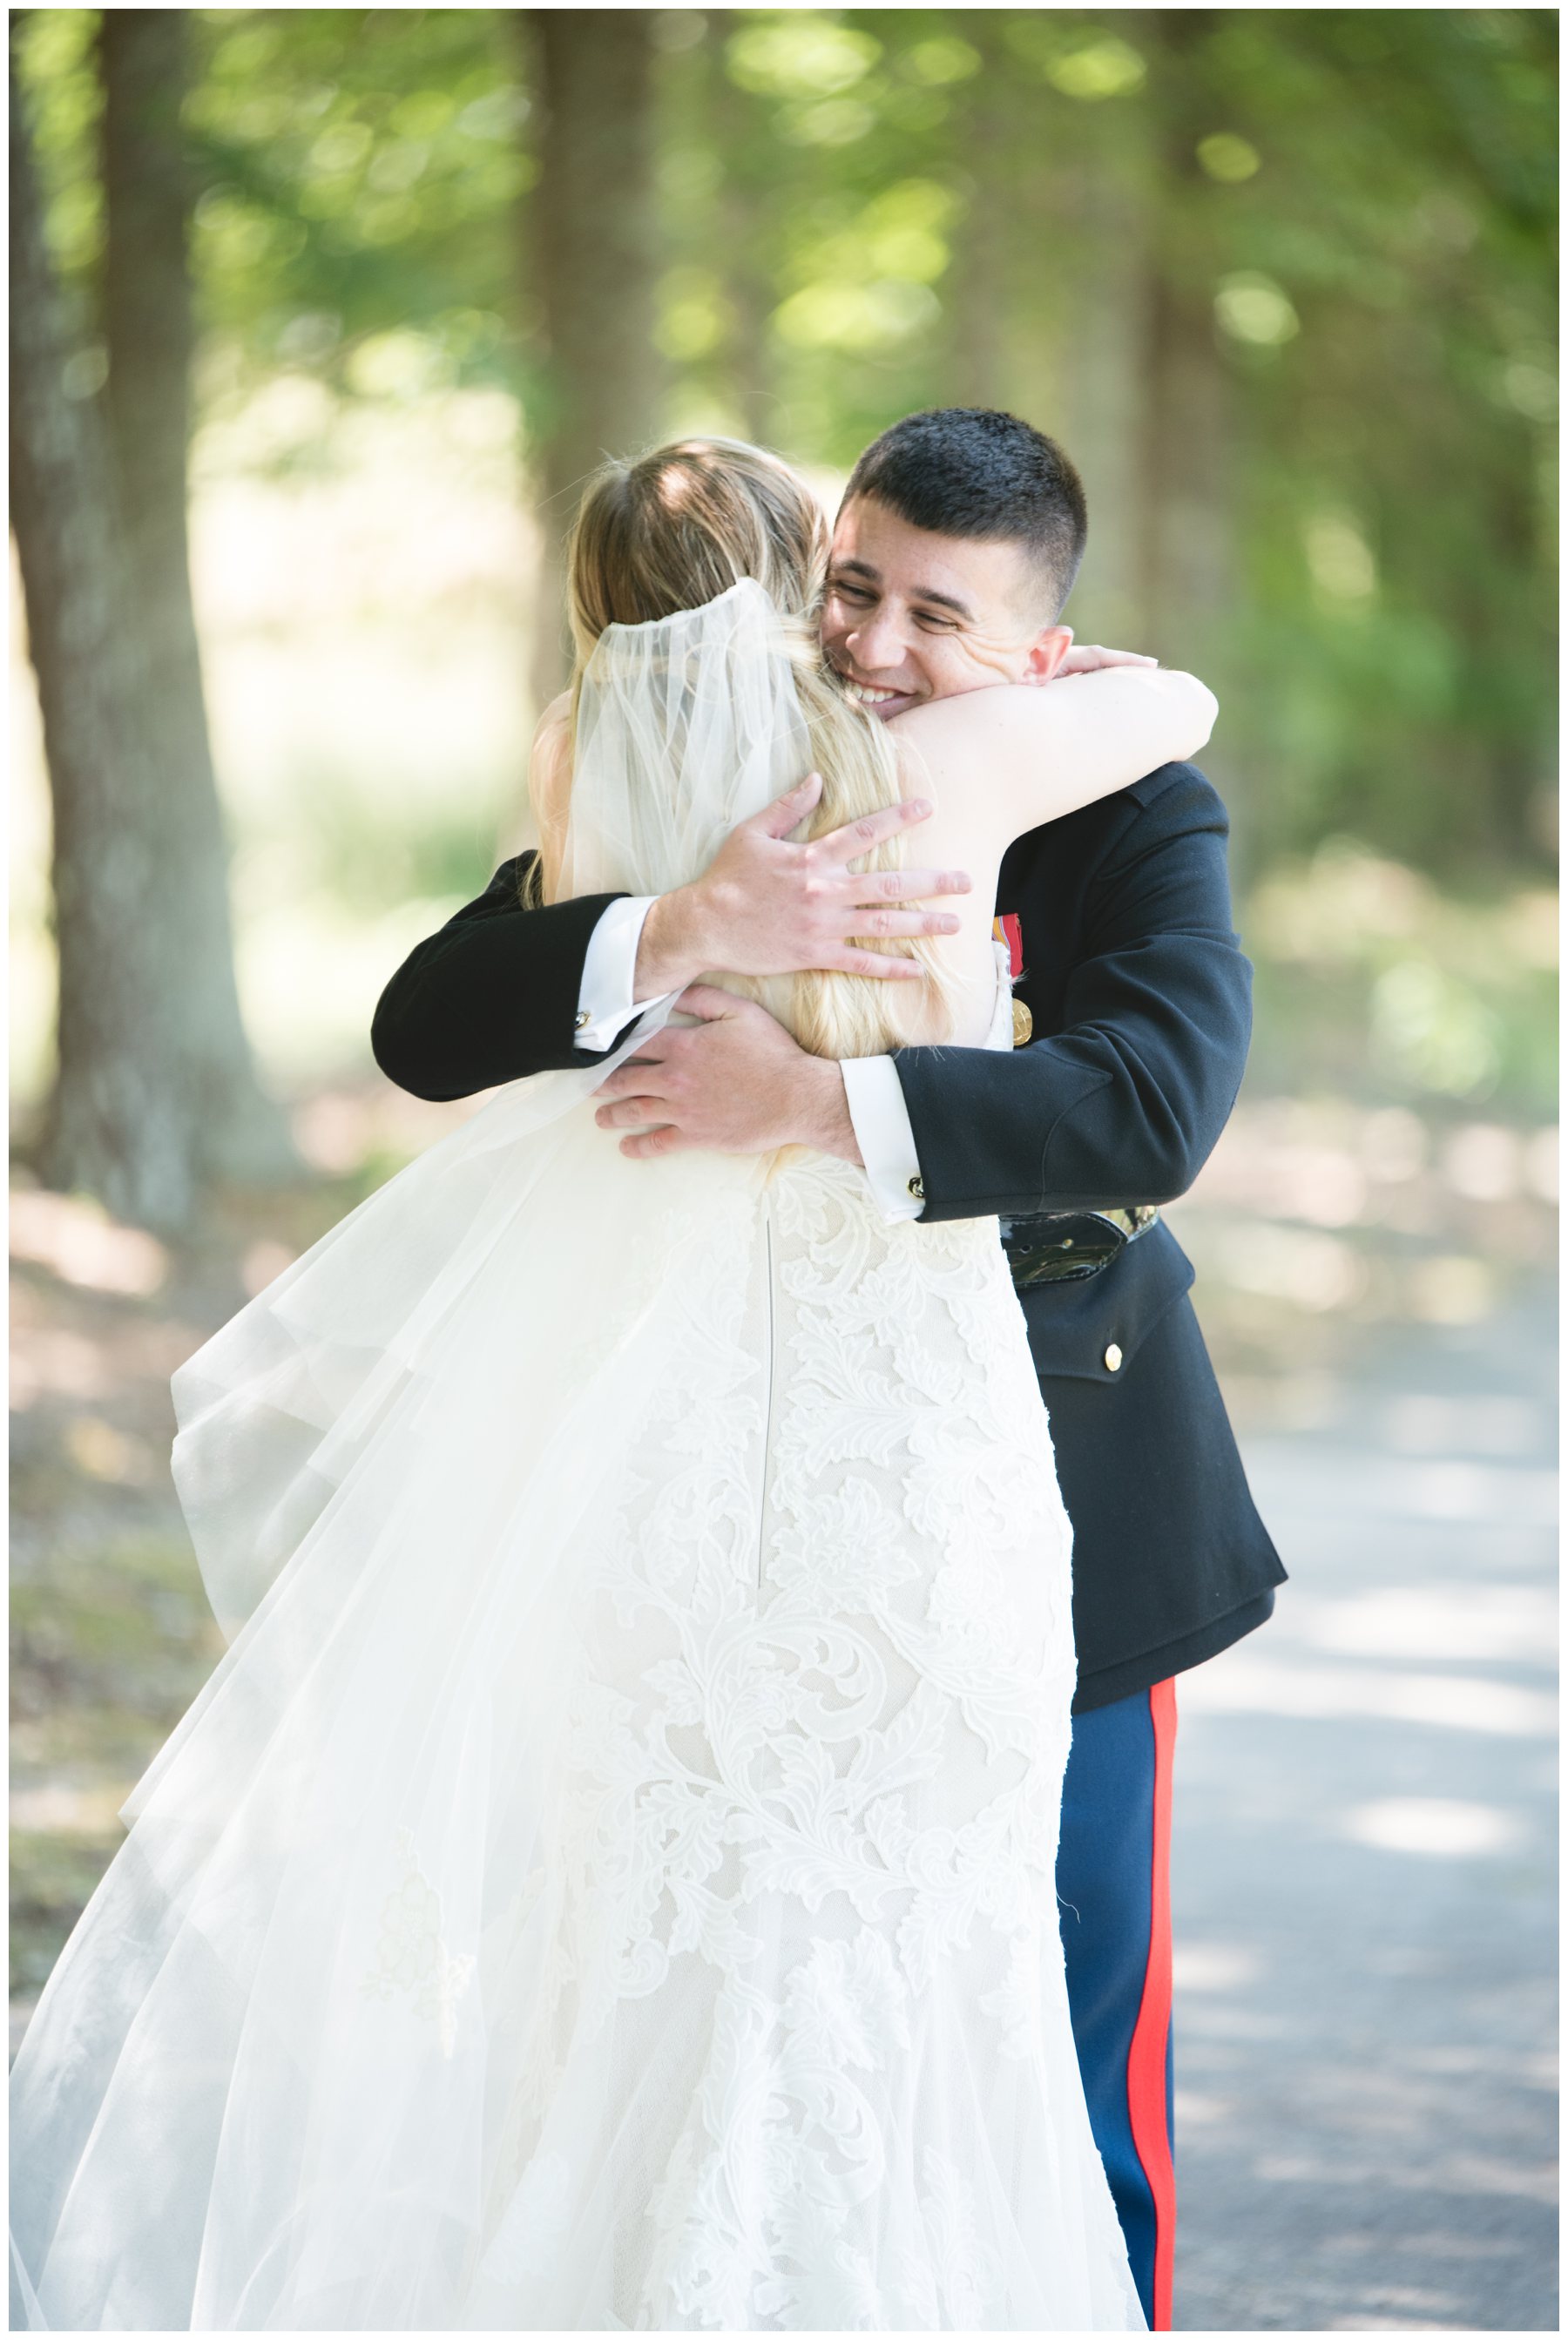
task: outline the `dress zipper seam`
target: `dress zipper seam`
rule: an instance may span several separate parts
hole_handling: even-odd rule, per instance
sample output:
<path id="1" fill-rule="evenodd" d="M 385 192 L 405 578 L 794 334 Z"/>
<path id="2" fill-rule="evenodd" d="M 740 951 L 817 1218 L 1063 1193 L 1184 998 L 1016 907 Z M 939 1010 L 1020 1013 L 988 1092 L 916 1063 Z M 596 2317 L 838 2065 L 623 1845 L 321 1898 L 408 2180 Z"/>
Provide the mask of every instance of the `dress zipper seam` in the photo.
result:
<path id="1" fill-rule="evenodd" d="M 770 1210 L 764 1201 L 765 1276 L 765 1304 L 767 1318 L 767 1371 L 762 1443 L 761 1476 L 758 1531 L 757 1590 L 760 1594 L 763 1585 L 774 1392 L 776 1376 L 776 1314 L 773 1284 L 773 1248 Z"/>

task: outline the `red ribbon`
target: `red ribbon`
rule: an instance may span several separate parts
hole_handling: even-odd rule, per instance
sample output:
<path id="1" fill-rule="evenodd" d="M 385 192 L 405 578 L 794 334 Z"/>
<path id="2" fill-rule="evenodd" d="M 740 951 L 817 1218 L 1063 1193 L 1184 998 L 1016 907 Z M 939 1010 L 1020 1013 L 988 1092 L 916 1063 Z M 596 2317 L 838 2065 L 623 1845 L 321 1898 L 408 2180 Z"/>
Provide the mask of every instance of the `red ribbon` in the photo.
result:
<path id="1" fill-rule="evenodd" d="M 1017 913 L 997 915 L 993 925 L 994 938 L 1007 941 L 1009 952 L 1011 979 L 1017 981 L 1023 973 L 1023 960 L 1020 920 Z"/>

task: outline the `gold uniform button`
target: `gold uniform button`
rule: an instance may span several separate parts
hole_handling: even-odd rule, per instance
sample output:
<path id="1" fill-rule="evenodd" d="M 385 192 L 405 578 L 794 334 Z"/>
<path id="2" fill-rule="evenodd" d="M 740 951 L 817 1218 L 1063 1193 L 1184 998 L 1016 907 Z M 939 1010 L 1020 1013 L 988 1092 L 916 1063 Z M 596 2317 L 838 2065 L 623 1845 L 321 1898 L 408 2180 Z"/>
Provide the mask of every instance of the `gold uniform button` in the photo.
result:
<path id="1" fill-rule="evenodd" d="M 590 1010 L 580 1010 L 575 1016 L 575 1030 L 581 1031 L 588 1026 L 591 1019 Z"/>
<path id="2" fill-rule="evenodd" d="M 923 1179 L 918 1175 L 910 1177 L 907 1183 L 907 1191 L 911 1197 L 923 1203 L 925 1196 Z"/>
<path id="3" fill-rule="evenodd" d="M 1104 1363 L 1107 1370 L 1113 1373 L 1118 1372 L 1123 1363 L 1123 1352 L 1120 1346 L 1113 1341 L 1106 1349 L 1104 1354 Z"/>

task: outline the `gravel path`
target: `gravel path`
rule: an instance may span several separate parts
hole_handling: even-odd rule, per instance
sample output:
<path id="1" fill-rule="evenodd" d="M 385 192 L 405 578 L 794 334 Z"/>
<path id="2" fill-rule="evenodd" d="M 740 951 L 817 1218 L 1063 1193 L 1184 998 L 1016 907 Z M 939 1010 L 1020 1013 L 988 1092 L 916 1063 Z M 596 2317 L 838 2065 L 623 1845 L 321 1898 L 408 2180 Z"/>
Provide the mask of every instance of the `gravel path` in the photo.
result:
<path id="1" fill-rule="evenodd" d="M 1336 1387 L 1315 1427 L 1246 1442 L 1252 1483 L 1292 1575 L 1268 1628 L 1180 1683 L 1174 1893 L 1176 1947 L 1177 2328 L 1190 2329 L 1556 2329 L 1553 2044 L 1556 1889 L 1553 1742 L 1554 1395 L 1551 1296 L 1543 1291 L 1477 1325 L 1386 1335 Z"/>
<path id="2" fill-rule="evenodd" d="M 1180 1207 L 1218 1364 L 1240 1422 L 1254 1485 L 1293 1574 L 1268 1628 L 1181 1683 L 1176 1790 L 1178 2323 L 1185 2329 L 1542 2329 L 1554 2327 L 1553 1740 L 1553 1323 L 1549 1292 L 1468 1326 L 1401 1331 L 1293 1311 L 1225 1281 L 1223 1242 L 1262 1239 L 1240 1209 L 1251 1183 L 1272 1193 L 1294 1156 L 1260 1165 L 1244 1152 L 1236 1188 Z M 218 1648 L 167 1481 L 170 1369 L 281 1264 L 279 1227 L 301 1248 L 344 1204 L 325 1193 L 265 1211 L 266 1241 L 203 1277 L 72 1201 L 24 1193 L 17 1197 L 13 1528 L 14 2041 L 63 1937 L 121 1835 L 117 1807 L 209 1671 Z M 1425 1241 L 1467 1251 L 1473 1235 L 1434 1186 Z M 1519 1198 L 1487 1225 L 1517 1226 Z"/>

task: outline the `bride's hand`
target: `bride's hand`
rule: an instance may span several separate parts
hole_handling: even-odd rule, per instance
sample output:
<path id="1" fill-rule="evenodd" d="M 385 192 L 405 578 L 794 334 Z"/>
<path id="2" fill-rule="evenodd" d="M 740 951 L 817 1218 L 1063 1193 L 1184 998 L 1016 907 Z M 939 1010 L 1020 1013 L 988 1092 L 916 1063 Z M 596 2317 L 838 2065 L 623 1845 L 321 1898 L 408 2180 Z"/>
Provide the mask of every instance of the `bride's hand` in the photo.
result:
<path id="1" fill-rule="evenodd" d="M 875 846 L 930 817 L 930 804 L 910 800 L 870 815 L 807 843 L 790 843 L 789 835 L 809 813 L 820 792 L 820 776 L 815 774 L 732 831 L 701 878 L 658 899 L 645 921 L 636 963 L 636 996 L 645 999 L 663 996 L 710 970 L 773 977 L 821 968 L 895 980 L 917 978 L 923 970 L 912 960 L 850 947 L 850 937 L 923 937 L 956 932 L 959 922 L 952 914 L 905 907 L 971 889 L 965 871 L 908 868 L 855 875 L 846 866 Z"/>

